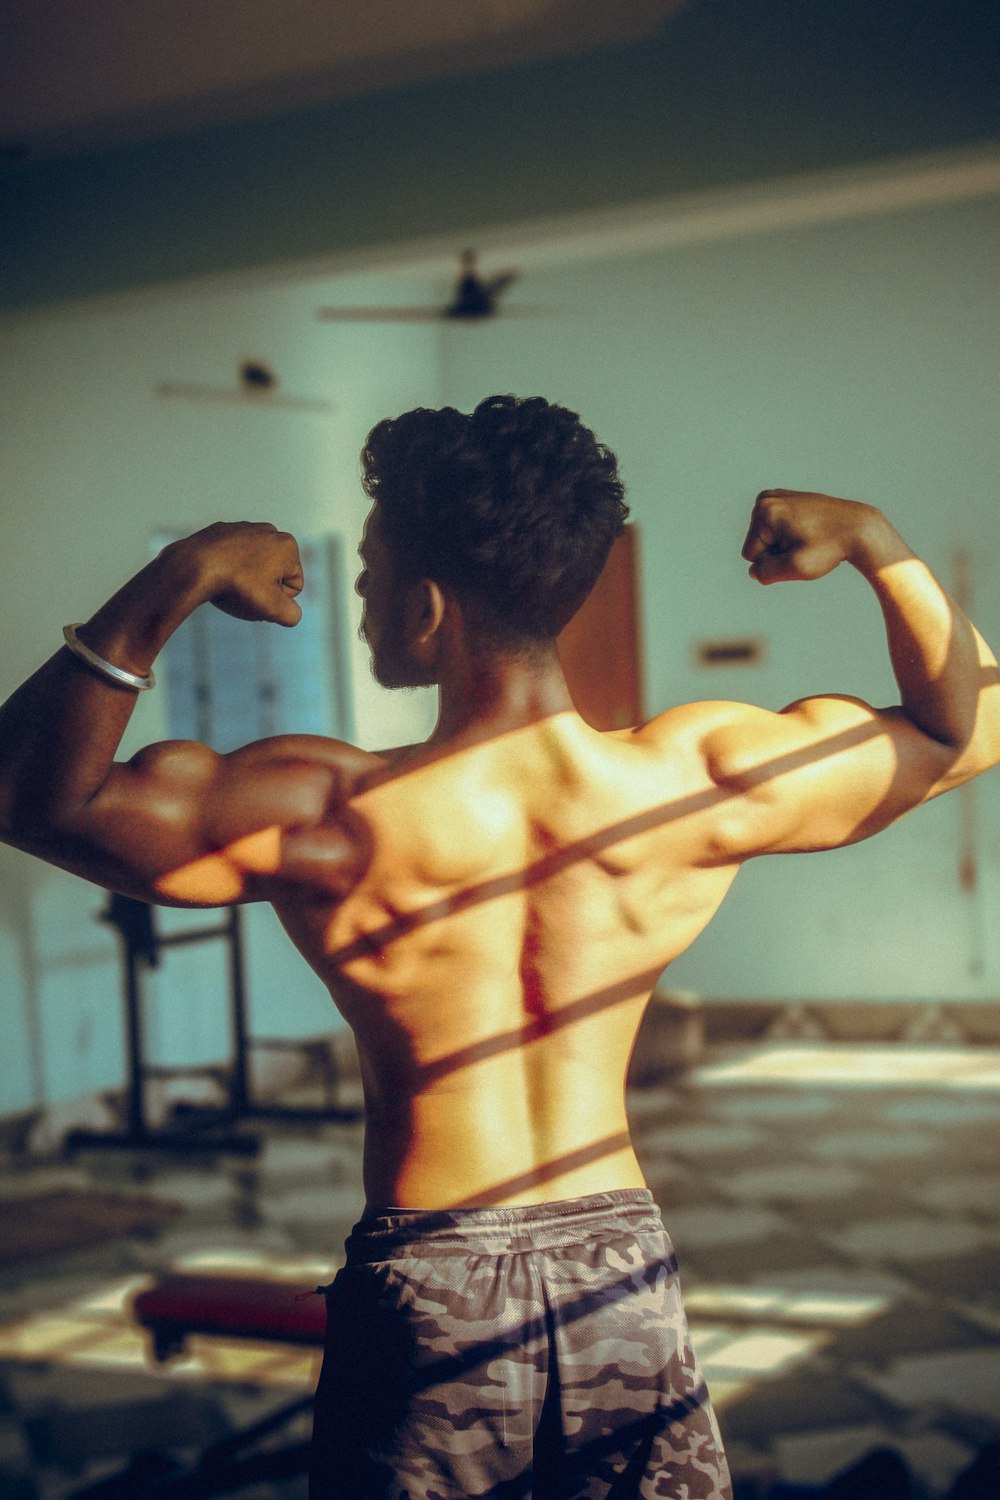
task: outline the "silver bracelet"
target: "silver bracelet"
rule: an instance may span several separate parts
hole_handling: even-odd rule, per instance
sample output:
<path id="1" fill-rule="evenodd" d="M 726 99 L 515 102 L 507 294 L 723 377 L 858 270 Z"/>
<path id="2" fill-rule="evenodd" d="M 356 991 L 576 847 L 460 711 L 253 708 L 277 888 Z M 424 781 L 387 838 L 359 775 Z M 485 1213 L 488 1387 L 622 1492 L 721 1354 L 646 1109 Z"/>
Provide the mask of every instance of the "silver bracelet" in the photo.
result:
<path id="1" fill-rule="evenodd" d="M 138 692 L 152 689 L 155 684 L 155 677 L 152 671 L 145 677 L 118 667 L 101 657 L 78 638 L 77 631 L 82 622 L 63 626 L 63 635 L 66 646 L 90 667 L 110 681 Z"/>

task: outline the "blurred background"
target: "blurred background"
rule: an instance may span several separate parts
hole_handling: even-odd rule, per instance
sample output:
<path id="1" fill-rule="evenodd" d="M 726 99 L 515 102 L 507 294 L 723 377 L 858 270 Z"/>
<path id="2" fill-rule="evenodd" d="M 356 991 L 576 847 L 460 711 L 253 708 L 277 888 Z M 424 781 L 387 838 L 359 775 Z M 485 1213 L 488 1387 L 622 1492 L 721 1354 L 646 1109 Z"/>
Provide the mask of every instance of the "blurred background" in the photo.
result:
<path id="1" fill-rule="evenodd" d="M 165 661 L 165 690 L 140 699 L 124 752 L 166 735 L 199 732 L 219 743 L 302 726 L 376 746 L 427 734 L 435 711 L 430 693 L 386 694 L 371 681 L 350 588 L 365 502 L 357 454 L 374 421 L 416 405 L 472 406 L 489 393 L 541 394 L 574 408 L 619 455 L 635 526 L 636 672 L 649 713 L 692 698 L 742 698 L 774 708 L 817 690 L 894 700 L 875 602 L 846 571 L 808 590 L 758 590 L 739 553 L 755 493 L 769 485 L 824 490 L 878 503 L 995 642 L 1000 638 L 999 458 L 1000 10 L 979 0 L 369 0 L 366 5 L 261 0 L 0 0 L 0 445 L 4 696 L 166 538 L 223 519 L 268 519 L 304 538 L 313 582 L 298 646 L 198 626 Z M 1000 1080 L 1000 782 L 994 774 L 866 843 L 838 853 L 759 862 L 744 873 L 713 925 L 666 975 L 638 1064 L 635 1121 L 705 1329 L 699 1343 L 746 1495 L 820 1483 L 880 1445 L 904 1454 L 916 1495 L 939 1496 L 1000 1433 L 996 1093 Z M 85 1394 L 117 1411 L 177 1382 L 98 1355 L 110 1323 L 86 1340 L 80 1300 L 102 1296 L 120 1339 L 135 1281 L 207 1251 L 333 1257 L 360 1204 L 354 1123 L 351 1050 L 322 988 L 263 908 L 242 915 L 242 1076 L 233 1095 L 232 934 L 164 948 L 142 971 L 143 1127 L 155 1132 L 180 1098 L 218 1105 L 239 1134 L 256 1099 L 308 1098 L 328 1117 L 267 1127 L 256 1167 L 205 1151 L 66 1149 L 68 1131 L 120 1127 L 129 1058 L 122 1017 L 124 958 L 144 946 L 98 890 L 6 848 L 0 851 L 2 1189 L 12 1203 L 107 1188 L 174 1204 L 176 1217 L 45 1252 L 45 1231 L 3 1271 L 10 1428 L 0 1493 L 64 1494 L 128 1456 L 125 1438 L 93 1452 L 58 1428 L 83 1401 L 69 1344 L 105 1373 Z M 483 276 L 517 269 L 490 317 L 431 317 L 452 302 L 460 251 L 475 248 Z M 212 1388 L 223 1428 L 236 1423 L 241 1370 Z M 218 917 L 161 911 L 154 937 L 182 936 Z M 68 1320 L 70 1344 L 37 1333 L 38 1316 Z M 167 1418 L 162 1447 L 185 1447 Z"/>

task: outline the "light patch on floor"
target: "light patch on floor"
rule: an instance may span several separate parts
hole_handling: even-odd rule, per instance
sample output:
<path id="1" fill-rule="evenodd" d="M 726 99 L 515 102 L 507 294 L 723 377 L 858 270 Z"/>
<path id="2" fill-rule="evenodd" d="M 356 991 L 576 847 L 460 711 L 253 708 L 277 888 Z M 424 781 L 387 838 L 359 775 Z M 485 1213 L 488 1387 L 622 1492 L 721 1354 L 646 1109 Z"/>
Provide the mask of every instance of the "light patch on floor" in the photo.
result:
<path id="1" fill-rule="evenodd" d="M 713 1377 L 710 1385 L 709 1394 L 712 1406 L 717 1415 L 723 1413 L 729 1405 L 747 1395 L 754 1381 L 747 1379 L 741 1380 L 729 1378 L 717 1378 Z"/>
<path id="2" fill-rule="evenodd" d="M 68 1312 L 84 1317 L 95 1317 L 105 1320 L 110 1318 L 128 1319 L 132 1298 L 152 1282 L 148 1274 L 130 1277 L 104 1285 L 68 1307 Z"/>
<path id="3" fill-rule="evenodd" d="M 219 1249 L 207 1249 L 178 1257 L 172 1262 L 171 1271 L 180 1274 L 212 1274 L 266 1279 L 312 1286 L 332 1280 L 336 1265 L 335 1261 L 310 1257 L 296 1257 L 263 1253 L 257 1250 L 240 1250 L 226 1247 Z"/>
<path id="4" fill-rule="evenodd" d="M 771 1270 L 753 1279 L 752 1289 L 776 1294 L 789 1299 L 816 1296 L 829 1299 L 835 1306 L 843 1299 L 857 1299 L 865 1303 L 874 1299 L 882 1304 L 872 1311 L 877 1312 L 912 1292 L 912 1287 L 907 1281 L 882 1269 L 876 1270 L 869 1266 L 852 1265 L 846 1268 L 835 1264 L 826 1266 L 812 1266 L 795 1269 Z"/>
<path id="5" fill-rule="evenodd" d="M 151 1362 L 145 1337 L 138 1329 L 106 1325 L 86 1341 L 81 1341 L 61 1351 L 50 1351 L 48 1356 L 51 1362 L 73 1367 L 90 1367 L 103 1370 L 111 1369 L 145 1371 Z"/>
<path id="6" fill-rule="evenodd" d="M 716 1413 L 723 1413 L 727 1406 L 747 1396 L 759 1382 L 783 1374 L 825 1349 L 831 1339 L 829 1331 L 793 1332 L 768 1326 L 720 1325 L 693 1319 L 690 1324 L 691 1340 Z"/>
<path id="7" fill-rule="evenodd" d="M 188 1341 L 188 1355 L 169 1371 L 178 1378 L 226 1383 L 250 1384 L 260 1387 L 302 1388 L 304 1392 L 312 1392 L 318 1380 L 322 1351 L 304 1352 L 283 1344 L 192 1336 Z"/>
<path id="8" fill-rule="evenodd" d="M 828 1345 L 831 1335 L 823 1330 L 793 1332 L 767 1325 L 756 1326 L 710 1323 L 694 1318 L 688 1323 L 692 1344 L 715 1411 L 721 1414 L 734 1402 L 747 1396 L 757 1384 L 793 1369 L 813 1357 Z"/>
<path id="9" fill-rule="evenodd" d="M 718 1371 L 724 1378 L 754 1376 L 770 1376 L 785 1372 L 822 1348 L 829 1342 L 829 1336 L 821 1332 L 794 1332 L 766 1329 L 743 1330 L 714 1349 L 703 1358 L 698 1355 L 710 1386 L 713 1371 Z"/>
<path id="10" fill-rule="evenodd" d="M 828 1327 L 854 1326 L 875 1317 L 889 1306 L 892 1299 L 885 1295 L 866 1295 L 853 1292 L 806 1291 L 792 1292 L 772 1287 L 747 1288 L 743 1286 L 703 1284 L 686 1293 L 684 1301 L 689 1314 L 731 1319 L 762 1320 L 783 1324 Z"/>
<path id="11" fill-rule="evenodd" d="M 692 1341 L 716 1411 L 723 1412 L 729 1404 L 747 1395 L 756 1384 L 805 1364 L 830 1347 L 839 1329 L 865 1323 L 884 1311 L 894 1299 L 892 1291 L 845 1288 L 788 1289 L 777 1286 L 750 1288 L 733 1284 L 702 1284 L 684 1295 Z"/>
<path id="12" fill-rule="evenodd" d="M 716 1411 L 723 1412 L 727 1405 L 749 1393 L 758 1382 L 800 1367 L 830 1347 L 838 1329 L 861 1324 L 883 1312 L 893 1298 L 889 1295 L 848 1290 L 786 1290 L 779 1287 L 702 1284 L 685 1295 L 692 1341 Z"/>
<path id="13" fill-rule="evenodd" d="M 110 1282 L 59 1309 L 40 1311 L 0 1328 L 0 1358 L 17 1363 L 133 1372 L 170 1380 L 219 1382 L 268 1388 L 313 1389 L 318 1378 L 322 1350 L 304 1350 L 281 1342 L 189 1336 L 182 1355 L 161 1363 L 152 1357 L 149 1333 L 132 1322 L 131 1307 L 135 1294 L 153 1284 L 155 1277 L 135 1276 Z M 258 1253 L 222 1249 L 186 1256 L 174 1264 L 173 1271 L 264 1277 L 310 1289 L 332 1278 L 333 1263 L 305 1257 L 290 1260 Z"/>
<path id="14" fill-rule="evenodd" d="M 825 1042 L 821 1044 L 787 1044 L 750 1048 L 736 1057 L 696 1069 L 691 1078 L 701 1087 L 792 1083 L 844 1087 L 910 1087 L 923 1084 L 938 1087 L 1000 1090 L 1000 1048 L 881 1045 L 852 1046 Z"/>
<path id="15" fill-rule="evenodd" d="M 0 1329 L 0 1358 L 31 1362 L 40 1359 L 54 1363 L 63 1363 L 76 1351 L 104 1338 L 113 1323 L 62 1315 L 57 1312 L 41 1312 Z"/>

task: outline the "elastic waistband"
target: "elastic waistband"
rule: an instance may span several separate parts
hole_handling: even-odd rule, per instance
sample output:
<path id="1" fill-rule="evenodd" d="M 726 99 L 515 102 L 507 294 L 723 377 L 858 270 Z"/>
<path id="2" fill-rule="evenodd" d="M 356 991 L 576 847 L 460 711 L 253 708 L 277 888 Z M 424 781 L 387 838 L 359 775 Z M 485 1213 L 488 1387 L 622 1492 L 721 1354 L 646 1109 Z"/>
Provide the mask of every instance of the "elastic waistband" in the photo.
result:
<path id="1" fill-rule="evenodd" d="M 409 1254 L 445 1254 L 460 1248 L 495 1253 L 515 1253 L 535 1249 L 539 1250 L 640 1230 L 663 1230 L 660 1215 L 649 1188 L 615 1190 L 541 1204 L 456 1209 L 422 1210 L 388 1207 L 367 1211 L 346 1240 L 347 1263 L 382 1260 Z"/>

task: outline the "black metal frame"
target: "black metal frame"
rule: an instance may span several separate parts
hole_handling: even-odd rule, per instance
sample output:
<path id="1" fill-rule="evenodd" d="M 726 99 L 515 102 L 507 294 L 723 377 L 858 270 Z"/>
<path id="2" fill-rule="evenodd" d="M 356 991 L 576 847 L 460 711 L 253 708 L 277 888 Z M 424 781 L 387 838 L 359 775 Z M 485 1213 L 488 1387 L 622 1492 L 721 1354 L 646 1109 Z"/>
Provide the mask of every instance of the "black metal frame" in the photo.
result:
<path id="1" fill-rule="evenodd" d="M 113 893 L 100 919 L 115 928 L 122 944 L 127 1067 L 126 1124 L 121 1131 L 76 1130 L 68 1134 L 63 1145 L 68 1153 L 81 1149 L 122 1149 L 221 1152 L 246 1156 L 257 1155 L 261 1145 L 258 1136 L 233 1129 L 242 1119 L 352 1122 L 362 1118 L 362 1111 L 328 1102 L 325 1106 L 305 1108 L 257 1104 L 251 1094 L 248 1063 L 250 1047 L 279 1045 L 269 1041 L 255 1042 L 248 1034 L 245 975 L 239 907 L 228 908 L 219 924 L 162 934 L 157 931 L 153 908 L 145 902 Z M 156 1066 L 144 1060 L 141 970 L 159 965 L 161 950 L 223 939 L 228 944 L 231 1057 L 227 1071 L 228 1101 L 224 1107 L 216 1108 L 185 1104 L 175 1107 L 172 1126 L 153 1129 L 146 1119 L 145 1086 L 148 1079 L 207 1070 Z"/>

